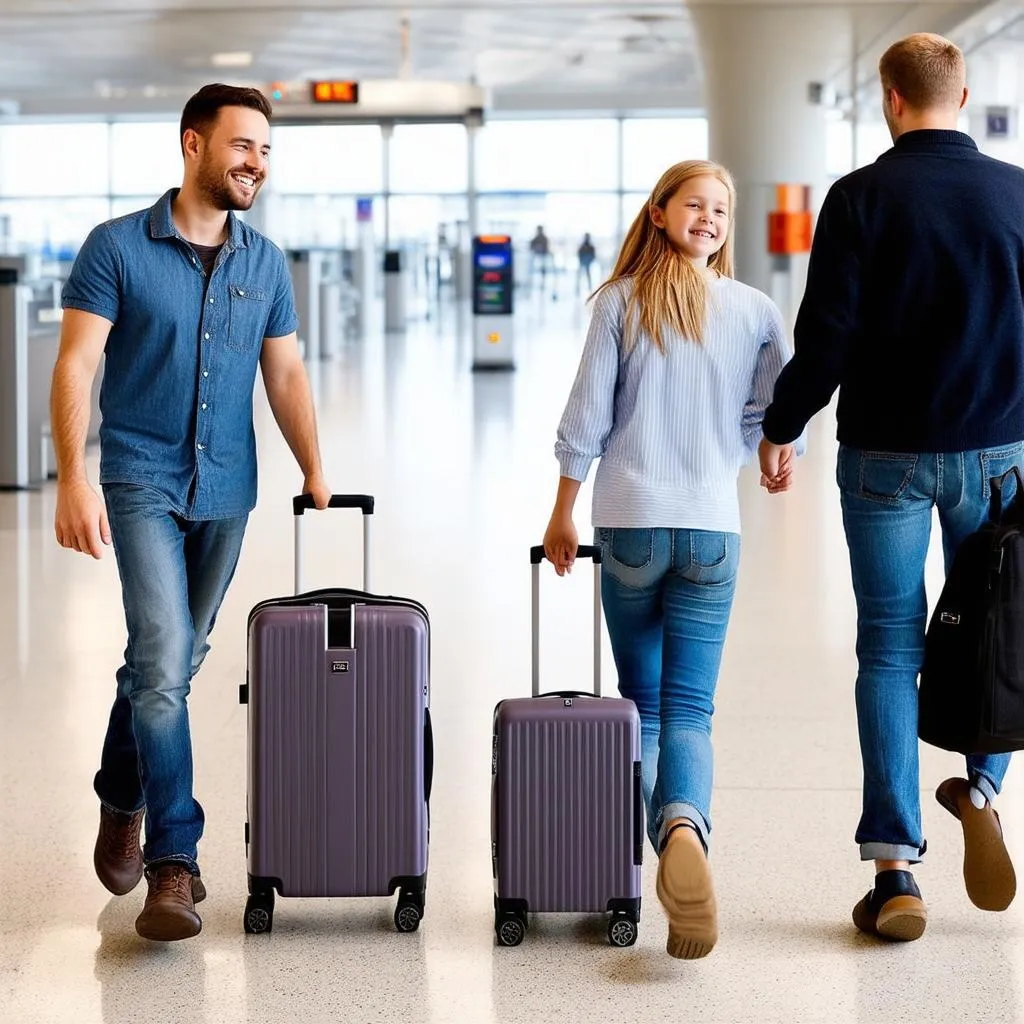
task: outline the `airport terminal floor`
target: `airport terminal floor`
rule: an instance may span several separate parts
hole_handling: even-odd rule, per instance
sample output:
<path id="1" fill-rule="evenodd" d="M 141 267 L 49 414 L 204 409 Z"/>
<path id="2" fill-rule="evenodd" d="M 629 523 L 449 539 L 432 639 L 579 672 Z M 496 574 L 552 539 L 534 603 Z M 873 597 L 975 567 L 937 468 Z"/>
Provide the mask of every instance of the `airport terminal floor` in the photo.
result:
<path id="1" fill-rule="evenodd" d="M 931 911 L 922 941 L 888 946 L 856 932 L 849 911 L 873 881 L 852 840 L 860 805 L 860 770 L 853 702 L 855 613 L 834 477 L 834 423 L 827 412 L 815 421 L 793 491 L 771 498 L 748 466 L 740 479 L 744 532 L 738 592 L 717 695 L 713 862 L 720 912 L 720 942 L 705 961 L 677 962 L 665 953 L 666 922 L 654 892 L 655 860 L 646 850 L 639 941 L 628 950 L 610 947 L 603 918 L 537 915 L 522 946 L 499 949 L 494 936 L 489 832 L 491 722 L 497 700 L 530 692 L 530 576 L 527 547 L 541 540 L 556 486 L 555 428 L 576 368 L 589 314 L 582 300 L 523 296 L 517 314 L 518 365 L 514 373 L 472 373 L 468 318 L 449 303 L 402 334 L 371 333 L 347 342 L 333 361 L 310 367 L 328 481 L 336 491 L 369 492 L 378 498 L 372 547 L 375 591 L 418 598 L 431 612 L 431 701 L 436 749 L 426 914 L 418 932 L 398 935 L 392 922 L 394 899 L 278 900 L 272 934 L 245 935 L 246 710 L 237 699 L 246 671 L 246 614 L 259 600 L 289 593 L 292 583 L 291 496 L 301 481 L 257 384 L 260 491 L 239 564 L 190 700 L 198 795 L 208 818 L 199 858 L 208 891 L 199 938 L 172 944 L 149 944 L 133 931 L 145 887 L 121 898 L 108 896 L 91 868 L 99 810 L 91 786 L 124 642 L 124 621 L 112 552 L 98 562 L 58 548 L 52 533 L 55 487 L 0 495 L 0 853 L 5 883 L 0 924 L 0 1020 L 14 1024 L 230 1024 L 234 1022 L 503 1022 L 694 1021 L 707 1022 L 987 1022 L 1024 1020 L 1024 901 L 997 915 L 973 908 L 961 882 L 961 830 L 933 799 L 934 786 L 961 768 L 956 756 L 924 749 L 921 788 L 928 857 L 915 873 Z M 591 677 L 590 568 L 581 563 L 567 580 L 543 573 L 541 671 L 545 688 L 585 687 Z M 307 538 L 307 586 L 359 585 L 359 524 L 354 512 L 313 515 Z M 1011 853 L 1024 865 L 1024 782 L 1019 764 L 1012 765 L 999 806 Z M 929 561 L 929 596 L 936 597 L 942 568 L 935 544 Z M 581 538 L 589 535 L 589 485 L 577 505 Z M 614 666 L 604 639 L 604 690 L 615 692 Z"/>

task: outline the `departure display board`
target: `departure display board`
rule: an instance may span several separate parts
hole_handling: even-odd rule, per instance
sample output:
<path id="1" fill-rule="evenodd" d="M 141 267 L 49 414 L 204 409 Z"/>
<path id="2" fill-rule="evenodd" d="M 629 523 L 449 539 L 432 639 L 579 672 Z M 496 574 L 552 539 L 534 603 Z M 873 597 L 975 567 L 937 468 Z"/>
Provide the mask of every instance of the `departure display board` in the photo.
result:
<path id="1" fill-rule="evenodd" d="M 358 104 L 359 90 L 358 82 L 354 81 L 315 81 L 311 83 L 312 102 L 330 104 Z"/>

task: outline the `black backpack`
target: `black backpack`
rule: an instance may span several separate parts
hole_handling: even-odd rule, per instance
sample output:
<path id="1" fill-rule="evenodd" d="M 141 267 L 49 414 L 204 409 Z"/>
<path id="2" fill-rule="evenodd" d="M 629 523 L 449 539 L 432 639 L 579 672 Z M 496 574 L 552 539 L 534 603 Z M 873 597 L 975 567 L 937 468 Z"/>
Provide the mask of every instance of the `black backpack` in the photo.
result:
<path id="1" fill-rule="evenodd" d="M 926 743 L 960 753 L 1002 753 L 1024 749 L 1024 479 L 1017 467 L 991 481 L 990 521 L 968 537 L 957 551 L 927 631 L 924 662 L 920 678 L 918 735 Z M 1018 485 L 1013 503 L 1002 512 L 1004 484 L 1012 473 Z"/>

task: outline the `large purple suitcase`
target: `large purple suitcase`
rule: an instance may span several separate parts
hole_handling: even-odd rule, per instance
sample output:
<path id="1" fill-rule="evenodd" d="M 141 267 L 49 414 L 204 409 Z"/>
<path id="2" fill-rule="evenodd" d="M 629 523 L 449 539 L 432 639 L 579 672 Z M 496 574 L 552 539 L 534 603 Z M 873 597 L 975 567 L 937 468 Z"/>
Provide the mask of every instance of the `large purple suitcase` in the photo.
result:
<path id="1" fill-rule="evenodd" d="M 635 704 L 628 699 L 600 697 L 601 600 L 599 548 L 582 546 L 577 557 L 594 561 L 594 694 L 571 691 L 539 695 L 539 566 L 544 556 L 542 547 L 531 548 L 532 579 L 533 697 L 503 700 L 495 707 L 492 764 L 492 871 L 494 879 L 495 931 L 499 945 L 513 946 L 523 942 L 530 912 L 611 912 L 608 937 L 615 946 L 630 946 L 636 941 L 640 913 L 644 818 L 641 779 L 640 719 Z"/>
<path id="2" fill-rule="evenodd" d="M 364 495 L 334 495 L 331 508 L 362 508 L 364 528 L 364 590 L 325 589 L 302 593 L 302 515 L 313 506 L 308 495 L 295 498 L 295 596 L 264 601 L 252 608 L 248 623 L 248 673 L 240 698 L 248 707 L 248 782 L 246 834 L 249 890 L 243 927 L 252 934 L 272 930 L 275 891 L 285 897 L 386 896 L 399 889 L 394 923 L 401 932 L 415 931 L 424 912 L 428 846 L 428 805 L 433 759 L 429 712 L 429 623 L 425 609 L 413 600 L 369 594 L 369 538 L 373 499 Z"/>

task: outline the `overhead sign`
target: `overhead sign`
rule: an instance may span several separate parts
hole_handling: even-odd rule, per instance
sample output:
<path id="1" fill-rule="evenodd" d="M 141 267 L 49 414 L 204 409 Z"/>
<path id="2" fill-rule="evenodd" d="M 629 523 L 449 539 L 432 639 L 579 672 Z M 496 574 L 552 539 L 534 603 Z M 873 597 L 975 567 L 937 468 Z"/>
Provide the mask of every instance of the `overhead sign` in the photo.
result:
<path id="1" fill-rule="evenodd" d="M 288 82 L 279 81 L 265 84 L 262 91 L 275 103 L 274 121 L 279 124 L 300 123 L 307 120 L 317 123 L 332 120 L 351 122 L 390 119 L 397 121 L 446 121 L 482 124 L 484 111 L 489 103 L 487 91 L 477 85 L 463 82 L 442 82 L 419 80 L 369 80 L 300 79 Z"/>
<path id="2" fill-rule="evenodd" d="M 311 83 L 312 95 L 313 102 L 318 103 L 347 104 L 357 104 L 359 99 L 359 83 L 354 81 L 315 81 Z"/>

